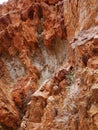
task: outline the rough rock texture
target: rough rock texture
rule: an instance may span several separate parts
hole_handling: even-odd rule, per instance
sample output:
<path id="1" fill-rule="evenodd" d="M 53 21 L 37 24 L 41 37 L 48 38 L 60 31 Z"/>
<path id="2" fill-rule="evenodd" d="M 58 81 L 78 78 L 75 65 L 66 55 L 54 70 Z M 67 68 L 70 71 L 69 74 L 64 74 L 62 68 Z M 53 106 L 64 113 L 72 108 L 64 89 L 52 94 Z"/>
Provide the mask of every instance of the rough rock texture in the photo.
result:
<path id="1" fill-rule="evenodd" d="M 15 105 L 15 104 L 12 99 L 11 92 L 10 92 L 8 87 L 0 81 L 0 123 L 5 126 L 5 125 L 10 128 L 15 128 L 13 129 L 17 128 L 17 124 L 18 126 L 21 120 L 20 119 L 20 115 L 18 111 L 16 106 Z"/>
<path id="2" fill-rule="evenodd" d="M 96 0 L 8 0 L 10 1 L 0 6 L 0 74 L 0 129 L 7 130 L 98 130 L 98 1 Z"/>

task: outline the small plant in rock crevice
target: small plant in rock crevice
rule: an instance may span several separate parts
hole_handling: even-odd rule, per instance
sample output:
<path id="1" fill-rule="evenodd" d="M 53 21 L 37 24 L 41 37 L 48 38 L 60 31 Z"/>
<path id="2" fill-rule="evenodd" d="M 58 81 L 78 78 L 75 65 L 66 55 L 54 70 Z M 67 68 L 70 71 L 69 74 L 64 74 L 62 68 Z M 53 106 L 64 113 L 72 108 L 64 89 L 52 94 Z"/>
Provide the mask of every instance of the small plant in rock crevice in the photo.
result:
<path id="1" fill-rule="evenodd" d="M 67 76 L 67 81 L 68 79 L 69 85 L 65 88 L 68 90 L 70 90 L 72 83 L 73 85 L 74 77 L 74 71 L 72 69 Z"/>

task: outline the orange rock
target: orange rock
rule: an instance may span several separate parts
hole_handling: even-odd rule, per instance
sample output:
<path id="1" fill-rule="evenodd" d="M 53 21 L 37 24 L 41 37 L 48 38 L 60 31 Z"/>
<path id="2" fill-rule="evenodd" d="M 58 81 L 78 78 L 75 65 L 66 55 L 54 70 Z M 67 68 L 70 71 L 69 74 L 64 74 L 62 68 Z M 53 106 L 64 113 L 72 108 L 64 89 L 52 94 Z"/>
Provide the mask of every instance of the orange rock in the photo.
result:
<path id="1" fill-rule="evenodd" d="M 8 87 L 0 81 L 0 124 L 5 125 L 5 127 L 12 129 L 16 129 L 19 125 L 21 118 L 19 112 L 12 99 L 11 94 Z"/>
<path id="2" fill-rule="evenodd" d="M 98 124 L 97 119 L 98 121 L 97 107 L 92 107 L 92 104 L 96 105 L 98 101 L 97 85 L 98 79 L 98 35 L 98 4 L 98 0 L 9 0 L 8 2 L 0 6 L 0 91 L 0 124 L 5 127 L 3 128 L 17 130 L 15 129 L 26 130 L 65 130 L 69 129 L 76 130 L 80 129 L 87 130 L 97 130 Z M 72 76 L 71 72 L 72 68 L 74 71 L 74 79 Z M 67 92 L 65 88 L 69 88 Z M 63 65 L 60 69 L 60 67 L 63 63 Z"/>
<path id="3" fill-rule="evenodd" d="M 89 59 L 87 64 L 89 64 L 87 66 L 94 69 L 98 69 L 98 57 L 97 56 Z"/>
<path id="4" fill-rule="evenodd" d="M 97 83 L 92 86 L 93 99 L 95 103 L 98 103 L 98 83 Z"/>

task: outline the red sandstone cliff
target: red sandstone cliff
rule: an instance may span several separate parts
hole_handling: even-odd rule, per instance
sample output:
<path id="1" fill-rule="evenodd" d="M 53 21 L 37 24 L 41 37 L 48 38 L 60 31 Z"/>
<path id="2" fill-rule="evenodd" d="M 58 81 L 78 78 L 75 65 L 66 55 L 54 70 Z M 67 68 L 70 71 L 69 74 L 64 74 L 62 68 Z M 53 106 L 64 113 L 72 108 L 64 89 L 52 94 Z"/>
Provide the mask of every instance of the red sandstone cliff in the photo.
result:
<path id="1" fill-rule="evenodd" d="M 0 129 L 3 130 L 98 130 L 98 0 L 10 0 L 6 4 L 0 5 Z"/>

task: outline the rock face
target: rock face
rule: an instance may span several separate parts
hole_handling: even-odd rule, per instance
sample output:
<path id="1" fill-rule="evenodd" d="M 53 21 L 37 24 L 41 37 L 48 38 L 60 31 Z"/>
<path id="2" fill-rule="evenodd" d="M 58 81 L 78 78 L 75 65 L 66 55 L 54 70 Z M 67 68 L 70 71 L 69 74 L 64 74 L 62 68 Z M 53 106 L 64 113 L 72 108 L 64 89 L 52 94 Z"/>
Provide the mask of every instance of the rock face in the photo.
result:
<path id="1" fill-rule="evenodd" d="M 11 92 L 10 92 L 8 87 L 4 84 L 1 82 L 0 83 L 0 123 L 5 127 L 6 125 L 7 129 L 12 129 L 10 128 L 16 129 L 19 125 L 21 121 L 20 118 L 21 120 L 20 116 L 20 113 L 18 111 L 16 106 L 15 105 L 15 104 L 12 99 Z"/>
<path id="2" fill-rule="evenodd" d="M 0 6 L 0 69 L 1 67 L 0 76 L 0 129 L 7 130 L 75 130 L 98 130 L 98 4 L 97 0 L 39 0 L 9 0 L 8 2 Z"/>

